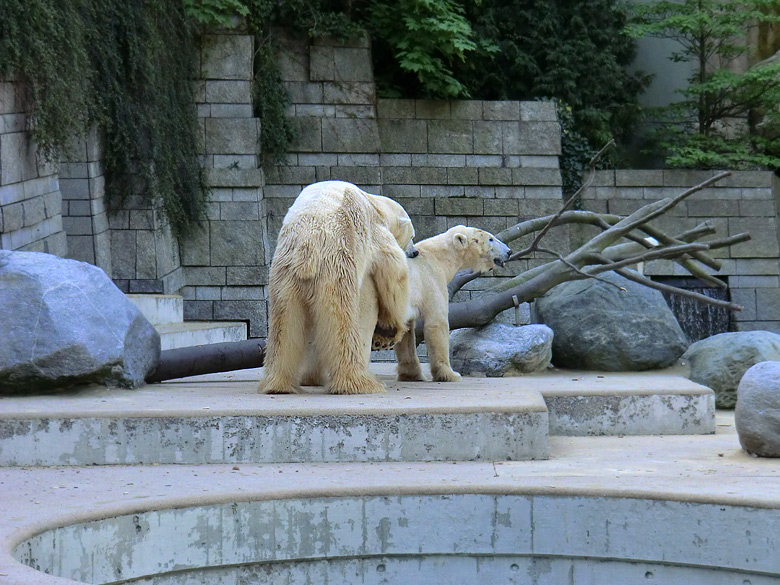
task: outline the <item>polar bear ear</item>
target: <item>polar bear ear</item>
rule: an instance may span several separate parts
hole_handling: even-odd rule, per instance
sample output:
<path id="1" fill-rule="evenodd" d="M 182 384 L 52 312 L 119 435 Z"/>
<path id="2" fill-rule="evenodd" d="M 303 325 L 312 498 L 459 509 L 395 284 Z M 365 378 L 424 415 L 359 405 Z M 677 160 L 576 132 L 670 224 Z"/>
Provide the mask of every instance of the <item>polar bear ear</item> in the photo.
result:
<path id="1" fill-rule="evenodd" d="M 468 236 L 460 232 L 456 232 L 453 236 L 453 240 L 454 244 L 460 247 L 464 248 L 468 247 Z"/>

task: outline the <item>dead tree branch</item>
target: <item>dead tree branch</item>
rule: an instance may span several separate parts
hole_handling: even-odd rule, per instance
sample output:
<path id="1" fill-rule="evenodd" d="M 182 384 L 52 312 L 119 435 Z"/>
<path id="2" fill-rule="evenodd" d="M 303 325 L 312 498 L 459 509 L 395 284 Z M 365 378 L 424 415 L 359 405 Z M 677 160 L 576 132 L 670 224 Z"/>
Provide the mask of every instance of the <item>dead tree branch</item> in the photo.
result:
<path id="1" fill-rule="evenodd" d="M 656 282 L 626 267 L 663 259 L 675 261 L 695 277 L 719 287 L 726 285 L 709 272 L 720 270 L 721 262 L 709 254 L 714 249 L 732 246 L 750 239 L 749 233 L 707 241 L 697 241 L 716 232 L 709 221 L 672 237 L 650 222 L 667 213 L 683 200 L 730 175 L 724 171 L 672 197 L 647 204 L 626 217 L 569 209 L 573 197 L 554 215 L 523 221 L 497 234 L 498 238 L 507 243 L 527 235 L 535 234 L 532 244 L 511 255 L 511 261 L 535 252 L 552 254 L 557 258 L 495 285 L 469 301 L 450 303 L 450 329 L 486 325 L 500 312 L 515 306 L 515 302 L 530 302 L 563 282 L 588 278 L 602 279 L 599 275 L 612 270 L 630 280 L 655 289 L 695 299 L 702 302 L 735 310 L 742 310 L 738 305 Z M 593 225 L 601 231 L 576 250 L 565 255 L 554 252 L 542 246 L 543 237 L 558 226 L 578 224 Z M 463 286 L 478 276 L 472 273 L 458 273 L 449 286 L 450 298 Z M 586 189 L 592 179 L 592 172 L 583 186 Z"/>

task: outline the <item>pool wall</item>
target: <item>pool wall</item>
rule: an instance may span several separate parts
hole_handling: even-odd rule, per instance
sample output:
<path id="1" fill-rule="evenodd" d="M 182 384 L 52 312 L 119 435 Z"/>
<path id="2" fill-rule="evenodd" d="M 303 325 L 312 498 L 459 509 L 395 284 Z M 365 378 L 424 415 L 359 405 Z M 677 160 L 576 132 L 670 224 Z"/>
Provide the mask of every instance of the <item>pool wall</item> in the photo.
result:
<path id="1" fill-rule="evenodd" d="M 17 546 L 13 554 L 19 561 L 47 573 L 87 583 L 128 583 L 150 585 L 238 585 L 242 583 L 361 583 L 405 583 L 575 585 L 661 583 L 762 585 L 780 582 L 780 513 L 775 509 L 647 499 L 533 495 L 451 494 L 267 500 L 152 511 L 61 527 L 41 533 Z"/>

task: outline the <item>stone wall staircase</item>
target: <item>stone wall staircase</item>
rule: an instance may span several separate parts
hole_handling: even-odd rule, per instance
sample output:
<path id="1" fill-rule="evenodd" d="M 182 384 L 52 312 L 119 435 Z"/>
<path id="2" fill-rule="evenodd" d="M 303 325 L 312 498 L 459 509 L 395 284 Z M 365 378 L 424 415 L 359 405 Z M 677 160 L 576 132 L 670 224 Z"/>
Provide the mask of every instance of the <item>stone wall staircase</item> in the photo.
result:
<path id="1" fill-rule="evenodd" d="M 247 336 L 247 326 L 246 322 L 184 321 L 183 312 L 183 297 L 176 295 L 142 294 L 128 294 L 128 299 L 134 303 L 160 334 L 162 350 L 173 349 L 192 346 L 246 340 Z"/>

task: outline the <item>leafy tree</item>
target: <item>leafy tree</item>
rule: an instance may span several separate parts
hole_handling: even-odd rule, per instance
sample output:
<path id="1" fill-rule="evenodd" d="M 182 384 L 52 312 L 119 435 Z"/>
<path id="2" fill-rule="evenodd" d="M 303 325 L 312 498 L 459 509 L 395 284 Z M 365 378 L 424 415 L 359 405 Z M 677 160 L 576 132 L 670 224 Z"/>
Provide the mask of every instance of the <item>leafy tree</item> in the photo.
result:
<path id="1" fill-rule="evenodd" d="M 638 5 L 632 25 L 627 30 L 633 37 L 650 36 L 671 39 L 679 43 L 679 49 L 670 56 L 671 61 L 691 63 L 694 68 L 687 87 L 679 91 L 683 99 L 662 109 L 657 117 L 664 128 L 659 144 L 666 152 L 668 165 L 707 168 L 723 166 L 741 168 L 780 164 L 780 142 L 776 139 L 759 136 L 747 125 L 751 112 L 762 112 L 770 118 L 778 118 L 777 105 L 780 101 L 780 63 L 764 62 L 741 72 L 735 71 L 735 61 L 751 58 L 751 48 L 748 42 L 748 31 L 758 23 L 779 22 L 774 0 L 746 0 L 738 2 L 727 0 L 687 0 L 672 2 L 664 1 Z"/>
<path id="2" fill-rule="evenodd" d="M 381 93 L 387 96 L 419 96 L 437 98 L 469 97 L 469 90 L 454 73 L 459 64 L 466 63 L 471 56 L 479 52 L 489 54 L 497 50 L 493 43 L 476 38 L 462 4 L 455 0 L 370 0 L 359 6 L 359 16 L 372 34 L 375 63 L 381 63 L 382 67 L 377 69 L 377 81 Z M 474 6 L 481 4 L 476 0 Z"/>
<path id="3" fill-rule="evenodd" d="M 644 73 L 627 71 L 635 56 L 635 42 L 623 33 L 629 17 L 627 10 L 619 0 L 574 0 L 566 2 L 551 2 L 547 0 L 484 0 L 482 7 L 468 11 L 476 33 L 496 45 L 499 50 L 491 54 L 480 52 L 456 71 L 472 96 L 487 99 L 555 99 L 564 125 L 562 167 L 566 192 L 571 193 L 576 189 L 582 172 L 593 155 L 613 137 L 619 142 L 631 135 L 641 113 L 637 96 L 650 80 Z"/>
<path id="4" fill-rule="evenodd" d="M 486 0 L 482 8 L 471 13 L 475 30 L 481 36 L 491 40 L 499 47 L 499 52 L 472 61 L 464 75 L 466 84 L 472 94 L 491 99 L 513 99 L 556 98 L 572 108 L 576 128 L 599 148 L 611 138 L 623 136 L 638 112 L 637 96 L 648 80 L 644 75 L 625 71 L 635 58 L 635 43 L 623 33 L 628 15 L 622 3 L 616 0 L 575 0 L 567 2 L 551 2 L 547 0 Z"/>

